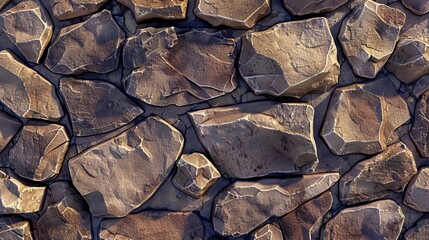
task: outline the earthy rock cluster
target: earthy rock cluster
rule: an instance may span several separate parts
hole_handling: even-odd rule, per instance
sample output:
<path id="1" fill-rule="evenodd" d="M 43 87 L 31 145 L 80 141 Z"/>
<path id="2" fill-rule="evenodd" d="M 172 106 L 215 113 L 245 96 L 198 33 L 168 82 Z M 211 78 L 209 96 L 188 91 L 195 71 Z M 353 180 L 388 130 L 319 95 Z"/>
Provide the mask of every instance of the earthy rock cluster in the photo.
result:
<path id="1" fill-rule="evenodd" d="M 46 240 L 53 239 L 219 240 L 226 239 L 269 240 L 317 240 L 382 239 L 429 240 L 429 0 L 71 0 L 0 0 L 0 239 Z"/>

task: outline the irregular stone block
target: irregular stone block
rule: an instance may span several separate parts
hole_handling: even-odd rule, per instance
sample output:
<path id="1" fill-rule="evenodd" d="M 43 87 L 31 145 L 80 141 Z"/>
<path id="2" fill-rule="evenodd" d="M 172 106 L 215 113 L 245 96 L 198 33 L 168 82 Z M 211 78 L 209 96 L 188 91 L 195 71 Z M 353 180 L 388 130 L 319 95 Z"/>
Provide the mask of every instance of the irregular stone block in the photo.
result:
<path id="1" fill-rule="evenodd" d="M 417 148 L 421 156 L 425 157 L 429 157 L 429 90 L 422 95 L 416 106 L 414 116 L 414 121 L 411 132 L 410 131 L 410 136 Z"/>
<path id="2" fill-rule="evenodd" d="M 277 227 L 273 224 L 267 224 L 262 227 L 256 230 L 247 238 L 245 239 L 250 240 L 283 240 L 282 231 Z"/>
<path id="3" fill-rule="evenodd" d="M 408 9 L 417 15 L 423 15 L 429 12 L 429 2 L 425 0 L 402 0 L 402 4 Z"/>
<path id="4" fill-rule="evenodd" d="M 287 10 L 294 15 L 301 16 L 309 14 L 315 14 L 320 13 L 331 12 L 343 5 L 349 0 L 302 0 L 298 1 L 294 0 L 283 0 L 284 5 Z"/>
<path id="5" fill-rule="evenodd" d="M 0 152 L 2 152 L 5 147 L 6 147 L 13 137 L 17 134 L 20 129 L 22 125 L 19 121 L 8 114 L 6 112 L 0 111 Z"/>
<path id="6" fill-rule="evenodd" d="M 417 211 L 422 212 L 429 212 L 429 207 L 428 203 L 429 195 L 429 167 L 425 167 L 420 169 L 416 175 L 415 175 L 409 183 L 404 198 L 403 203 L 409 207 Z"/>
<path id="7" fill-rule="evenodd" d="M 69 19 L 83 16 L 91 14 L 96 12 L 102 8 L 104 4 L 108 3 L 108 0 L 49 0 L 49 5 L 51 6 L 52 12 L 55 17 L 60 20 L 65 20 Z"/>
<path id="8" fill-rule="evenodd" d="M 0 237 L 5 240 L 32 240 L 31 230 L 29 221 L 22 219 L 22 218 L 15 215 L 12 215 L 8 216 L 0 217 Z"/>
<path id="9" fill-rule="evenodd" d="M 425 217 L 417 222 L 416 226 L 415 226 L 412 228 L 408 229 L 404 236 L 404 239 L 407 240 L 426 240 L 429 235 L 429 218 Z"/>
<path id="10" fill-rule="evenodd" d="M 169 20 L 178 20 L 185 19 L 187 10 L 188 0 L 161 0 L 163 1 L 155 0 L 117 0 L 122 4 L 132 10 L 137 21 L 138 22 L 154 18 L 159 18 Z"/>

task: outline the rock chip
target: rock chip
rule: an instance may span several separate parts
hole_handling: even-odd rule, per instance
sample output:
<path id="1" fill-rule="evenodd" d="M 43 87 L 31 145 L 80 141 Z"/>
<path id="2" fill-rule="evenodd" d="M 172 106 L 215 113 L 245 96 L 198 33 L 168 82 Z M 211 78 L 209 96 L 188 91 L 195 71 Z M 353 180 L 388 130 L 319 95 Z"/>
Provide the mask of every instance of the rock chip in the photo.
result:
<path id="1" fill-rule="evenodd" d="M 419 152 L 422 157 L 429 157 L 429 90 L 427 90 L 421 97 L 416 106 L 414 117 L 414 121 L 411 132 L 410 131 L 410 136 L 417 148 Z"/>
<path id="2" fill-rule="evenodd" d="M 157 239 L 170 240 L 184 239 L 189 240 L 196 240 L 203 239 L 204 231 L 202 223 L 199 217 L 195 214 L 191 212 L 179 212 L 157 211 L 144 211 L 138 214 L 132 214 L 118 220 L 104 220 L 101 224 L 99 235 L 100 239 L 104 240 L 111 239 L 134 239 L 157 240 Z"/>
<path id="3" fill-rule="evenodd" d="M 113 138 L 89 149 L 69 161 L 69 166 L 71 177 L 75 186 L 88 203 L 93 216 L 114 217 L 123 217 L 148 200 L 160 186 L 170 173 L 175 161 L 179 158 L 184 144 L 184 139 L 180 132 L 159 117 L 150 117 L 136 126 Z"/>
<path id="4" fill-rule="evenodd" d="M 392 8 L 386 5 L 377 3 L 373 1 L 366 1 L 365 3 L 355 8 L 351 14 L 343 21 L 339 35 L 339 39 L 344 53 L 353 70 L 356 75 L 367 78 L 375 78 L 389 58 L 392 53 L 399 38 L 399 34 L 406 18 L 404 13 L 398 9 Z"/>
<path id="5" fill-rule="evenodd" d="M 8 37 L 17 47 L 27 60 L 37 64 L 40 60 L 51 39 L 53 31 L 53 25 L 48 13 L 43 6 L 38 0 L 27 0 L 18 3 L 12 8 L 7 11 L 0 14 L 0 27 Z"/>
<path id="6" fill-rule="evenodd" d="M 0 238 L 6 240 L 32 240 L 31 230 L 29 221 L 22 219 L 22 218 L 15 215 L 9 215 L 11 216 L 6 216 L 0 217 Z"/>
<path id="7" fill-rule="evenodd" d="M 55 17 L 60 20 L 65 20 L 69 19 L 83 16 L 91 14 L 97 12 L 101 7 L 109 1 L 107 0 L 49 0 L 49 5 L 51 6 L 52 12 Z"/>
<path id="8" fill-rule="evenodd" d="M 254 231 L 247 239 L 248 240 L 283 240 L 282 231 L 277 227 L 273 224 L 267 224 L 262 227 Z"/>
<path id="9" fill-rule="evenodd" d="M 286 96 L 299 98 L 308 93 L 313 91 L 320 92 L 324 92 L 338 82 L 340 66 L 337 59 L 337 49 L 333 38 L 330 31 L 327 19 L 322 17 L 318 17 L 305 20 L 280 23 L 265 31 L 249 33 L 243 37 L 243 43 L 239 61 L 239 69 L 241 74 L 246 82 L 256 94 L 267 94 L 275 96 Z M 312 61 L 317 58 L 319 61 Z"/>
<path id="10" fill-rule="evenodd" d="M 86 21 L 65 27 L 61 29 L 57 37 L 48 49 L 47 57 L 44 63 L 46 67 L 55 73 L 64 74 L 81 74 L 85 72 L 106 73 L 115 70 L 118 66 L 122 43 L 125 38 L 125 34 L 113 19 L 111 14 L 108 10 L 105 10 L 92 16 Z"/>
<path id="11" fill-rule="evenodd" d="M 13 137 L 17 134 L 20 129 L 22 124 L 16 119 L 11 116 L 5 112 L 4 111 L 0 111 L 0 153 L 5 148 Z"/>
<path id="12" fill-rule="evenodd" d="M 402 4 L 408 9 L 417 15 L 423 15 L 427 13 L 429 13 L 429 2 L 426 0 L 402 0 Z"/>
<path id="13" fill-rule="evenodd" d="M 186 14 L 187 10 L 188 0 L 117 0 L 122 4 L 132 10 L 138 23 L 148 19 L 157 18 L 169 20 L 179 20 L 186 19 Z"/>
<path id="14" fill-rule="evenodd" d="M 331 12 L 343 5 L 349 0 L 303 0 L 299 1 L 293 0 L 283 0 L 284 5 L 287 10 L 294 15 L 301 16 L 309 14 L 316 14 L 320 13 Z"/>
<path id="15" fill-rule="evenodd" d="M 425 217 L 417 222 L 416 226 L 413 227 L 408 230 L 407 231 L 404 236 L 404 239 L 407 240 L 426 240 L 429 235 L 429 218 L 427 217 Z"/>
<path id="16" fill-rule="evenodd" d="M 327 223 L 321 233 L 321 239 L 325 240 L 364 239 L 377 239 L 394 240 L 398 239 L 404 220 L 404 216 L 400 207 L 400 206 L 391 200 L 382 200 L 355 207 L 346 208 L 342 210 L 330 220 Z"/>
<path id="17" fill-rule="evenodd" d="M 4 7 L 11 1 L 9 0 L 0 0 L 0 10 L 4 9 L 2 8 Z"/>
<path id="18" fill-rule="evenodd" d="M 257 181 L 237 181 L 226 188 L 217 196 L 214 203 L 212 220 L 215 231 L 223 236 L 228 236 L 239 237 L 247 234 L 271 217 L 281 217 L 297 208 L 302 204 L 330 188 L 339 178 L 339 173 L 327 173 L 325 174 L 303 175 L 302 177 L 298 177 L 286 179 L 278 179 L 268 178 Z"/>
<path id="19" fill-rule="evenodd" d="M 53 121 L 58 121 L 64 115 L 62 107 L 54 86 L 47 80 L 32 69 L 27 67 L 20 62 L 7 50 L 0 51 L 0 79 L 2 86 L 0 89 L 0 100 L 14 112 L 19 116 L 25 118 L 32 118 Z"/>
<path id="20" fill-rule="evenodd" d="M 123 126 L 130 122 L 138 116 L 143 113 L 142 109 L 122 92 L 114 85 L 110 83 L 98 80 L 84 80 L 69 78 L 64 78 L 60 80 L 60 92 L 64 97 L 71 121 L 74 135 L 77 136 L 85 136 L 104 133 L 114 130 Z"/>
<path id="21" fill-rule="evenodd" d="M 318 162 L 316 147 L 313 135 L 313 120 L 314 110 L 309 104 L 297 103 L 280 103 L 269 101 L 261 101 L 259 102 L 247 103 L 225 107 L 211 108 L 188 113 L 201 142 L 210 155 L 213 162 L 221 172 L 231 178 L 248 178 L 264 176 L 273 173 L 312 172 Z"/>
<path id="22" fill-rule="evenodd" d="M 424 212 L 429 212 L 429 207 L 428 203 L 429 195 L 429 167 L 420 168 L 418 172 L 411 180 L 408 185 L 406 193 L 404 197 L 403 203 L 409 207 L 417 211 Z"/>
<path id="23" fill-rule="evenodd" d="M 253 27 L 257 21 L 266 16 L 270 13 L 270 0 L 245 0 L 247 1 L 240 0 L 236 1 L 214 0 L 197 0 L 194 11 L 196 16 L 208 22 L 214 26 L 218 26 L 222 25 L 237 29 L 248 29 Z"/>

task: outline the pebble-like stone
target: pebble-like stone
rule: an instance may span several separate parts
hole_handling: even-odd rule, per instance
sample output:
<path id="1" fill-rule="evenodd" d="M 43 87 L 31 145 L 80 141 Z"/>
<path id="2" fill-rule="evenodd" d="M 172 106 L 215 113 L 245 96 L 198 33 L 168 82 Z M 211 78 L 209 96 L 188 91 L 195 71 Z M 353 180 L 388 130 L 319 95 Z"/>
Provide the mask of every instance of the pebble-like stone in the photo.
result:
<path id="1" fill-rule="evenodd" d="M 17 134 L 20 129 L 22 125 L 19 121 L 3 111 L 0 111 L 0 152 L 2 152 L 4 148 L 8 145 L 12 138 Z"/>
<path id="2" fill-rule="evenodd" d="M 170 46 L 174 44 L 167 52 L 163 44 L 149 56 L 146 54 L 148 58 L 147 63 L 141 67 L 134 70 L 129 77 L 125 78 L 125 89 L 128 94 L 137 98 L 151 105 L 160 106 L 174 105 L 181 106 L 202 102 L 232 92 L 238 85 L 234 64 L 235 54 L 235 39 L 226 37 L 222 31 L 216 32 L 210 32 L 210 30 L 195 29 L 190 31 L 177 35 L 177 41 L 172 41 Z M 156 38 L 161 37 L 168 38 L 162 41 L 169 41 L 174 38 L 173 32 L 164 29 L 160 31 L 167 31 L 168 34 L 156 35 Z M 201 71 L 197 71 L 194 69 L 205 69 Z M 156 43 L 161 40 L 153 39 Z"/>
<path id="3" fill-rule="evenodd" d="M 122 43 L 125 38 L 125 34 L 117 24 L 108 10 L 104 10 L 92 16 L 86 21 L 65 27 L 61 29 L 57 37 L 48 49 L 47 57 L 44 63 L 46 67 L 55 73 L 64 74 L 81 74 L 85 72 L 106 73 L 115 70 L 118 66 Z"/>
<path id="4" fill-rule="evenodd" d="M 429 218 L 427 217 L 425 217 L 417 222 L 416 226 L 413 227 L 407 230 L 407 231 L 404 235 L 404 240 L 423 240 L 428 239 L 429 233 Z"/>
<path id="5" fill-rule="evenodd" d="M 113 138 L 89 149 L 69 161 L 70 174 L 74 185 L 89 204 L 91 212 L 94 216 L 113 217 L 124 217 L 149 199 L 169 175 L 183 148 L 184 139 L 180 132 L 159 117 L 150 117 L 136 126 Z"/>
<path id="6" fill-rule="evenodd" d="M 320 13 L 331 12 L 345 4 L 348 0 L 302 0 L 298 1 L 294 0 L 283 0 L 284 5 L 287 10 L 294 15 L 301 16 L 309 14 L 316 14 Z"/>
<path id="7" fill-rule="evenodd" d="M 367 239 L 377 239 L 394 240 L 398 239 L 400 233 L 404 222 L 404 216 L 400 206 L 392 200 L 382 200 L 355 207 L 346 208 L 342 210 L 336 215 L 328 221 L 321 233 L 321 239 L 324 240 Z"/>
<path id="8" fill-rule="evenodd" d="M 369 159 L 357 163 L 350 171 L 343 175 L 339 183 L 340 199 L 343 203 L 349 205 L 369 201 L 376 200 L 386 196 L 394 192 L 398 192 L 403 191 L 408 183 L 417 171 L 416 165 L 412 153 L 403 142 L 399 142 L 388 147 L 381 153 Z"/>
<path id="9" fill-rule="evenodd" d="M 223 236 L 239 237 L 247 234 L 267 220 L 273 217 L 281 217 L 297 208 L 297 207 L 330 188 L 333 184 L 339 180 L 339 173 L 327 173 L 325 174 L 304 175 L 301 177 L 282 179 L 278 179 L 268 178 L 257 181 L 237 181 L 226 188 L 216 197 L 213 208 L 212 220 L 215 232 Z"/>
<path id="10" fill-rule="evenodd" d="M 117 0 L 122 4 L 132 10 L 137 21 L 137 22 L 141 22 L 145 20 L 156 18 L 164 19 L 169 20 L 181 20 L 186 19 L 186 15 L 188 3 L 188 0 L 161 0 L 163 1 L 155 0 Z"/>
<path id="11" fill-rule="evenodd" d="M 402 0 L 402 4 L 408 9 L 417 15 L 423 15 L 427 13 L 429 13 L 429 2 L 426 0 Z"/>
<path id="12" fill-rule="evenodd" d="M 324 92 L 338 82 L 340 67 L 337 58 L 337 49 L 333 38 L 330 31 L 327 19 L 322 17 L 317 17 L 306 20 L 286 22 L 278 24 L 265 31 L 249 33 L 243 37 L 243 42 L 239 62 L 239 71 L 246 82 L 256 94 L 267 94 L 275 96 L 286 96 L 299 98 L 308 93 L 313 92 Z"/>
<path id="13" fill-rule="evenodd" d="M 21 217 L 14 215 L 10 215 L 8 216 L 4 216 L 0 217 L 0 238 L 6 240 L 31 240 L 33 239 L 31 233 L 30 222 L 21 218 Z"/>
<path id="14" fill-rule="evenodd" d="M 372 154 L 379 153 L 385 149 L 389 139 L 396 129 L 409 120 L 410 116 L 407 104 L 389 80 L 385 78 L 377 78 L 379 79 L 363 84 L 355 84 L 344 87 L 337 88 L 332 95 L 327 113 L 321 131 L 322 136 L 333 153 L 339 155 L 343 155 L 355 153 Z"/>
<path id="15" fill-rule="evenodd" d="M 410 131 L 410 136 L 417 148 L 419 152 L 422 157 L 429 157 L 429 90 L 427 90 L 421 97 L 416 106 L 414 117 L 414 121 L 411 132 Z"/>
<path id="16" fill-rule="evenodd" d="M 57 121 L 63 117 L 64 113 L 59 99 L 54 86 L 47 80 L 32 69 L 27 67 L 19 61 L 7 50 L 0 51 L 0 79 L 2 86 L 0 89 L 0 101 L 10 108 L 14 112 L 19 116 L 25 118 L 32 118 L 53 121 Z"/>
<path id="17" fill-rule="evenodd" d="M 64 78 L 60 80 L 60 92 L 64 97 L 71 121 L 74 135 L 77 136 L 85 136 L 104 133 L 117 129 L 127 124 L 145 111 L 141 108 L 114 85 L 105 81 L 95 80 L 83 80 L 71 78 Z"/>
<path id="18" fill-rule="evenodd" d="M 199 217 L 195 214 L 191 212 L 179 212 L 157 211 L 144 211 L 140 213 L 128 215 L 124 218 L 117 220 L 104 220 L 101 224 L 99 234 L 99 238 L 103 240 L 114 239 L 138 239 L 157 240 L 155 239 L 172 240 L 182 239 L 191 240 L 199 240 L 204 238 L 204 231 L 202 223 Z"/>
<path id="19" fill-rule="evenodd" d="M 4 7 L 12 0 L 0 0 L 0 10 L 4 9 L 2 8 Z"/>
<path id="20" fill-rule="evenodd" d="M 283 240 L 282 231 L 277 227 L 273 224 L 267 224 L 262 227 L 254 231 L 246 240 Z"/>
<path id="21" fill-rule="evenodd" d="M 408 186 L 404 198 L 403 203 L 409 207 L 417 211 L 424 212 L 429 212 L 429 206 L 428 202 L 429 196 L 429 167 L 425 167 L 420 169 L 419 169 L 418 173 L 413 177 Z"/>
<path id="22" fill-rule="evenodd" d="M 49 0 L 49 5 L 51 6 L 52 12 L 55 17 L 60 20 L 65 20 L 69 19 L 83 16 L 91 14 L 96 12 L 102 8 L 104 4 L 108 3 L 108 0 Z"/>
<path id="23" fill-rule="evenodd" d="M 236 1 L 214 0 L 197 0 L 195 5 L 194 12 L 197 17 L 206 21 L 214 26 L 218 26 L 222 25 L 237 29 L 248 29 L 253 27 L 257 22 L 257 21 L 266 16 L 270 13 L 270 0 L 245 0 L 247 1 L 240 0 Z"/>
<path id="24" fill-rule="evenodd" d="M 338 37 L 345 55 L 353 70 L 356 75 L 367 78 L 375 78 L 382 68 L 394 50 L 396 43 L 399 39 L 399 34 L 406 18 L 404 13 L 398 9 L 392 8 L 386 5 L 377 3 L 373 1 L 366 1 L 365 3 L 355 8 L 351 14 L 343 21 L 340 32 Z"/>
<path id="25" fill-rule="evenodd" d="M 53 25 L 48 13 L 43 6 L 38 0 L 27 0 L 18 3 L 12 8 L 7 11 L 0 14 L 0 27 L 8 37 L 17 47 L 27 60 L 37 64 L 40 60 L 51 39 L 53 31 Z"/>
<path id="26" fill-rule="evenodd" d="M 269 101 L 258 102 L 247 103 L 225 107 L 211 108 L 188 113 L 197 133 L 198 137 L 210 155 L 213 162 L 220 172 L 231 178 L 248 178 L 264 176 L 273 173 L 312 172 L 318 162 L 316 147 L 313 134 L 313 122 L 314 110 L 309 104 L 297 103 L 280 103 Z"/>

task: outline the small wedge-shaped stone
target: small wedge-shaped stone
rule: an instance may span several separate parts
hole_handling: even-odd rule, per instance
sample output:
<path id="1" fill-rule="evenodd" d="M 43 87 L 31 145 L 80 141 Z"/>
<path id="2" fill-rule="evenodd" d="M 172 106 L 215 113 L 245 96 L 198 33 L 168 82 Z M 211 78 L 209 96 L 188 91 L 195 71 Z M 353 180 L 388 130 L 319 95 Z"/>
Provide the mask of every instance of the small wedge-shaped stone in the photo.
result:
<path id="1" fill-rule="evenodd" d="M 424 240 L 428 238 L 429 234 L 429 218 L 427 217 L 425 217 L 417 222 L 416 226 L 415 226 L 407 231 L 404 235 L 404 239 L 407 240 Z"/>
<path id="2" fill-rule="evenodd" d="M 429 1 L 425 0 L 402 0 L 402 4 L 408 9 L 417 15 L 423 15 L 427 13 L 429 13 Z"/>
<path id="3" fill-rule="evenodd" d="M 31 240 L 33 239 L 31 233 L 30 222 L 19 217 L 15 215 L 12 215 L 8 216 L 0 217 L 0 238 L 6 240 Z"/>
<path id="4" fill-rule="evenodd" d="M 287 10 L 294 15 L 301 16 L 309 14 L 314 14 L 334 11 L 336 9 L 345 4 L 348 0 L 302 0 L 298 1 L 294 0 L 283 0 L 284 5 Z"/>
<path id="5" fill-rule="evenodd" d="M 283 240 L 282 231 L 277 227 L 273 224 L 267 224 L 262 227 L 254 231 L 246 240 Z"/>
<path id="6" fill-rule="evenodd" d="M 65 20 L 69 19 L 83 16 L 91 14 L 97 12 L 102 6 L 108 2 L 108 0 L 48 0 L 51 7 L 53 15 L 60 20 Z"/>
<path id="7" fill-rule="evenodd" d="M 299 98 L 308 93 L 313 91 L 320 92 L 324 92 L 338 82 L 339 73 L 340 67 L 337 58 L 337 49 L 329 28 L 328 22 L 326 18 L 319 17 L 306 20 L 280 23 L 267 30 L 260 32 L 249 33 L 243 37 L 243 43 L 239 63 L 239 70 L 244 79 L 256 94 L 269 94 L 275 96 L 286 96 Z"/>
<path id="8" fill-rule="evenodd" d="M 372 154 L 379 153 L 385 149 L 389 139 L 395 130 L 410 119 L 409 111 L 406 102 L 399 94 L 391 82 L 385 78 L 379 78 L 371 82 L 363 84 L 355 84 L 336 89 L 333 94 L 330 103 L 321 132 L 322 136 L 333 153 L 339 155 L 343 155 L 355 153 Z"/>
<path id="9" fill-rule="evenodd" d="M 409 207 L 417 211 L 424 212 L 429 212 L 429 206 L 428 202 L 429 196 L 429 167 L 426 167 L 419 169 L 418 173 L 413 177 L 408 186 L 406 193 L 404 197 L 403 203 Z"/>
<path id="10" fill-rule="evenodd" d="M 367 78 L 375 78 L 389 58 L 393 51 L 398 40 L 401 29 L 405 22 L 405 14 L 401 11 L 383 4 L 380 4 L 373 1 L 366 1 L 365 3 L 355 8 L 353 12 L 343 21 L 339 35 L 339 40 L 345 55 L 353 70 L 356 75 Z"/>
<path id="11" fill-rule="evenodd" d="M 410 135 L 419 152 L 421 156 L 428 158 L 429 156 L 429 89 L 421 97 L 421 98 L 417 104 L 414 115 L 414 121 L 412 129 Z"/>
<path id="12" fill-rule="evenodd" d="M 53 121 L 58 121 L 64 115 L 62 107 L 54 86 L 47 80 L 40 75 L 35 71 L 27 67 L 20 62 L 7 50 L 0 51 L 0 83 L 2 87 L 0 87 L 0 101 L 10 108 L 14 112 L 19 116 L 25 118 L 32 118 Z"/>
<path id="13" fill-rule="evenodd" d="M 269 178 L 257 181 L 238 181 L 232 184 L 222 191 L 215 199 L 212 220 L 215 231 L 223 236 L 228 236 L 239 237 L 247 234 L 271 217 L 280 217 L 292 211 L 302 204 L 330 188 L 333 184 L 339 180 L 339 173 L 327 173 L 325 174 L 303 175 L 305 176 L 286 179 L 271 179 Z"/>
<path id="14" fill-rule="evenodd" d="M 404 216 L 400 206 L 391 200 L 381 200 L 364 205 L 343 209 L 327 223 L 321 233 L 321 240 L 334 240 L 357 239 L 377 239 L 394 240 L 398 239 L 402 227 L 404 222 Z"/>
<path id="15" fill-rule="evenodd" d="M 62 28 L 54 42 L 49 46 L 47 57 L 44 63 L 52 72 L 62 74 L 81 74 L 85 72 L 106 73 L 115 70 L 118 66 L 122 43 L 125 38 L 125 34 L 113 19 L 111 14 L 108 10 L 105 10 L 92 16 L 87 20 L 83 22 Z"/>
<path id="16" fill-rule="evenodd" d="M 65 126 L 43 122 L 29 121 L 23 128 L 18 141 L 12 148 L 9 153 L 9 160 L 13 167 L 16 173 L 22 177 L 35 181 L 43 181 L 48 180 L 56 176 L 59 172 L 62 166 L 63 161 L 69 145 L 69 138 Z"/>
<path id="17" fill-rule="evenodd" d="M 118 217 L 123 217 L 148 200 L 155 192 L 171 172 L 175 162 L 180 156 L 184 143 L 184 139 L 180 132 L 159 117 L 150 117 L 136 126 L 113 138 L 89 149 L 69 161 L 69 167 L 72 180 L 75 186 L 88 203 L 93 216 Z"/>
<path id="18" fill-rule="evenodd" d="M 416 165 L 412 154 L 405 144 L 399 142 L 386 148 L 386 150 L 379 154 L 369 159 L 360 162 L 344 175 L 342 177 L 339 183 L 340 199 L 343 203 L 349 205 L 369 201 L 376 200 L 395 192 L 403 191 L 408 183 L 417 171 Z"/>
<path id="19" fill-rule="evenodd" d="M 236 1 L 214 0 L 197 0 L 194 11 L 196 16 L 208 22 L 214 26 L 218 26 L 222 25 L 237 29 L 248 29 L 253 27 L 256 23 L 256 22 L 270 13 L 270 0 L 245 0 L 247 1 L 240 0 Z"/>
<path id="20" fill-rule="evenodd" d="M 117 0 L 122 4 L 132 10 L 137 21 L 138 22 L 154 18 L 159 18 L 169 20 L 178 20 L 185 19 L 187 10 L 188 0 Z"/>
<path id="21" fill-rule="evenodd" d="M 49 16 L 49 15 L 41 3 L 37 0 L 27 0 L 18 3 L 17 5 L 0 15 L 0 27 L 9 38 L 13 42 L 28 61 L 38 64 L 42 56 L 51 39 L 53 31 L 53 25 Z"/>
<path id="22" fill-rule="evenodd" d="M 10 141 L 17 133 L 20 129 L 22 125 L 20 122 L 5 112 L 1 111 L 0 112 L 0 151 L 1 153 L 6 146 L 7 146 Z"/>
<path id="23" fill-rule="evenodd" d="M 63 78 L 60 82 L 60 92 L 64 97 L 71 121 L 74 135 L 77 136 L 85 136 L 104 133 L 114 130 L 123 126 L 130 122 L 138 116 L 143 113 L 143 109 L 130 99 L 114 85 L 105 81 L 93 80 L 84 80 L 69 78 Z"/>
<path id="24" fill-rule="evenodd" d="M 213 162 L 221 172 L 231 178 L 249 178 L 262 176 L 274 173 L 312 172 L 318 162 L 316 147 L 313 135 L 313 122 L 314 110 L 309 104 L 297 103 L 280 103 L 269 101 L 260 102 L 248 103 L 226 107 L 212 108 L 189 113 L 191 119 L 201 142 L 210 155 Z"/>
<path id="25" fill-rule="evenodd" d="M 195 214 L 191 212 L 178 212 L 156 211 L 144 211 L 138 214 L 132 214 L 118 220 L 104 220 L 101 224 L 99 235 L 99 238 L 103 240 L 118 239 L 136 239 L 155 240 L 159 239 L 166 240 L 175 240 L 179 239 L 194 240 L 198 240 L 203 239 L 204 235 L 203 225 L 199 217 Z"/>
<path id="26" fill-rule="evenodd" d="M 0 214 L 16 214 L 38 212 L 41 208 L 43 199 L 46 187 L 37 187 L 27 186 L 17 179 L 8 175 L 4 172 L 0 170 Z"/>
<path id="27" fill-rule="evenodd" d="M 199 29 L 200 30 L 193 30 L 177 35 L 178 42 L 172 41 L 174 45 L 167 52 L 164 45 L 162 45 L 150 55 L 146 54 L 147 59 L 147 63 L 141 67 L 134 70 L 129 77 L 125 79 L 125 88 L 127 93 L 149 104 L 159 106 L 164 106 L 173 104 L 179 106 L 188 105 L 204 101 L 221 96 L 234 90 L 238 84 L 235 72 L 234 61 L 235 40 L 231 38 L 226 37 L 223 32 L 211 32 Z M 160 31 L 168 31 L 168 34 L 154 35 L 154 37 L 165 37 L 167 42 L 174 37 L 173 32 L 164 29 Z M 157 30 L 151 29 L 146 30 L 152 32 Z M 156 44 L 159 40 L 153 39 Z"/>

